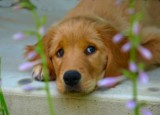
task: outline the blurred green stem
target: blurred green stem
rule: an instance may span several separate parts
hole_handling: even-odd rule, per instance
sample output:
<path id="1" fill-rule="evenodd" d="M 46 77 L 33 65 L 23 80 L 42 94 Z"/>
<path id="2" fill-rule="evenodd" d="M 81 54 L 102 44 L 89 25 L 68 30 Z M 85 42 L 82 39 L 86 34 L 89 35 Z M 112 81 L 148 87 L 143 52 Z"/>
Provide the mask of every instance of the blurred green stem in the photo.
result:
<path id="1" fill-rule="evenodd" d="M 0 87 L 0 104 L 1 110 L 3 114 L 4 115 L 9 115 L 8 109 L 4 98 L 3 92 L 1 86 Z M 2 82 L 1 81 L 2 80 L 1 76 L 2 72 L 1 74 L 2 70 L 1 72 L 2 68 L 2 61 L 0 56 L 0 84 L 0 86 Z"/>
<path id="2" fill-rule="evenodd" d="M 39 17 L 37 12 L 36 10 L 32 10 L 32 14 L 34 18 L 36 25 L 37 32 L 36 36 L 39 44 L 38 45 L 38 50 L 39 48 L 38 52 L 40 55 L 43 69 L 44 75 L 45 84 L 45 88 L 47 96 L 48 103 L 49 105 L 50 115 L 54 115 L 54 111 L 53 102 L 49 88 L 49 74 L 48 72 L 46 59 L 43 48 L 43 44 L 41 38 L 42 40 L 42 36 L 38 33 L 38 28 L 39 30 L 40 26 L 42 26 L 40 23 Z"/>
<path id="3" fill-rule="evenodd" d="M 131 62 L 136 62 L 136 48 L 135 41 L 137 38 L 137 37 L 133 32 L 133 27 L 136 20 L 137 22 L 136 16 L 138 15 L 134 14 L 131 14 L 130 17 L 130 25 L 131 23 L 129 34 L 129 39 L 131 44 L 130 59 Z M 136 107 L 134 109 L 134 115 L 138 115 L 140 114 L 139 112 L 139 108 L 140 110 L 138 103 L 138 95 L 137 80 L 138 76 L 137 78 L 137 73 L 135 72 L 134 71 L 131 75 L 132 87 L 132 91 L 133 99 L 136 103 Z M 129 7 L 130 9 L 134 9 L 135 7 L 135 0 L 130 0 L 130 4 Z"/>

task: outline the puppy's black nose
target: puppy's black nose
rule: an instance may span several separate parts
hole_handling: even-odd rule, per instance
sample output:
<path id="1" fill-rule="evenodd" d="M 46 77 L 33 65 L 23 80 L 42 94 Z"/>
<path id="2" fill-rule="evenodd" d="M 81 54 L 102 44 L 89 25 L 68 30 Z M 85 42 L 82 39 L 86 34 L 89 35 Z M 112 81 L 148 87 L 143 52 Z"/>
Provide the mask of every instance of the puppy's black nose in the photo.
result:
<path id="1" fill-rule="evenodd" d="M 72 87 L 78 84 L 81 78 L 81 76 L 79 72 L 77 71 L 71 70 L 73 71 L 69 71 L 65 72 L 65 73 L 63 77 L 65 84 Z"/>

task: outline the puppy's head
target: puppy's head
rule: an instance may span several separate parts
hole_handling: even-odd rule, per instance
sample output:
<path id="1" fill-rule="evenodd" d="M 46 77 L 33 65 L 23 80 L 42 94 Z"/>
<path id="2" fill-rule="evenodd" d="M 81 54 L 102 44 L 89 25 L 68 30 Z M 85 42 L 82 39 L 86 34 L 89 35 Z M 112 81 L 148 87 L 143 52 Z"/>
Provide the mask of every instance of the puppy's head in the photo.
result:
<path id="1" fill-rule="evenodd" d="M 68 19 L 64 21 L 57 26 L 56 26 L 52 32 L 51 36 L 49 36 L 49 41 L 47 46 L 43 46 L 45 47 L 49 46 L 48 51 L 48 58 L 55 69 L 49 71 L 54 71 L 56 75 L 56 81 L 58 89 L 61 93 L 74 92 L 84 93 L 88 93 L 94 90 L 96 86 L 98 80 L 105 76 L 105 75 L 109 74 L 110 71 L 112 73 L 116 72 L 112 70 L 112 69 L 114 65 L 116 70 L 116 66 L 114 61 L 113 61 L 113 57 L 111 49 L 116 51 L 116 47 L 115 49 L 112 42 L 112 38 L 116 33 L 116 32 L 110 25 L 106 24 L 103 20 L 95 18 L 87 17 L 75 17 L 77 18 Z"/>

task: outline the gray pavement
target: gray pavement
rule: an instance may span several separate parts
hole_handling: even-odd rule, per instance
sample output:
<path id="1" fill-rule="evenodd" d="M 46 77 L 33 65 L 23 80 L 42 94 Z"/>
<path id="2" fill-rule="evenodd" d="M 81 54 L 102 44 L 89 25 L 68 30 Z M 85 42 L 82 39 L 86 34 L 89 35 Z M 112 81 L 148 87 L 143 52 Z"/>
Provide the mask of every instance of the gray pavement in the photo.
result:
<path id="1" fill-rule="evenodd" d="M 30 79 L 31 77 L 31 70 L 23 72 L 18 70 L 18 66 L 26 60 L 23 57 L 23 53 L 25 45 L 29 44 L 33 44 L 36 42 L 36 38 L 28 38 L 24 40 L 18 41 L 13 41 L 12 37 L 14 33 L 24 30 L 33 29 L 33 22 L 31 14 L 24 10 L 20 11 L 15 11 L 9 8 L 0 8 L 0 56 L 2 59 L 2 86 L 9 109 L 11 115 L 28 115 L 49 115 L 48 108 L 45 91 L 41 90 L 42 91 L 24 92 L 21 87 L 17 82 L 25 78 Z M 114 88 L 108 90 L 102 91 L 96 91 L 88 96 L 65 96 L 58 93 L 55 86 L 55 83 L 53 82 L 50 83 L 51 91 L 52 96 L 53 96 L 56 115 L 107 115 L 128 115 L 126 114 L 132 115 L 132 112 L 126 109 L 124 105 L 131 97 L 131 84 L 128 80 Z M 139 84 L 138 88 L 139 92 L 139 99 L 143 101 L 148 101 L 148 108 L 153 111 L 154 115 L 160 115 L 160 69 L 156 69 L 149 72 L 150 80 L 149 84 L 145 85 Z M 47 28 L 54 22 L 58 21 L 59 19 L 63 17 L 65 13 L 78 2 L 75 0 L 34 0 L 34 3 L 37 4 L 40 15 L 44 14 L 48 16 Z M 32 81 L 31 85 L 38 86 L 44 86 L 43 82 Z M 3 5 L 11 3 L 11 0 L 1 0 L 0 5 L 3 1 Z"/>

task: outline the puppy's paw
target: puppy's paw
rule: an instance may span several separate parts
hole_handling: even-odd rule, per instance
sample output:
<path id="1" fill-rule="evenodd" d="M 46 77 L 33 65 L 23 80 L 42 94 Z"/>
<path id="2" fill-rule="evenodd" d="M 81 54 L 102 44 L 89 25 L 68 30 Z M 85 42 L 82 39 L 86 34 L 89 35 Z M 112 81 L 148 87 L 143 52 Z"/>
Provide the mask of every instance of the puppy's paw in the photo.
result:
<path id="1" fill-rule="evenodd" d="M 40 64 L 35 66 L 34 67 L 32 73 L 32 77 L 37 80 L 40 81 L 44 81 L 44 75 L 42 74 L 44 74 L 42 69 L 42 65 Z"/>

